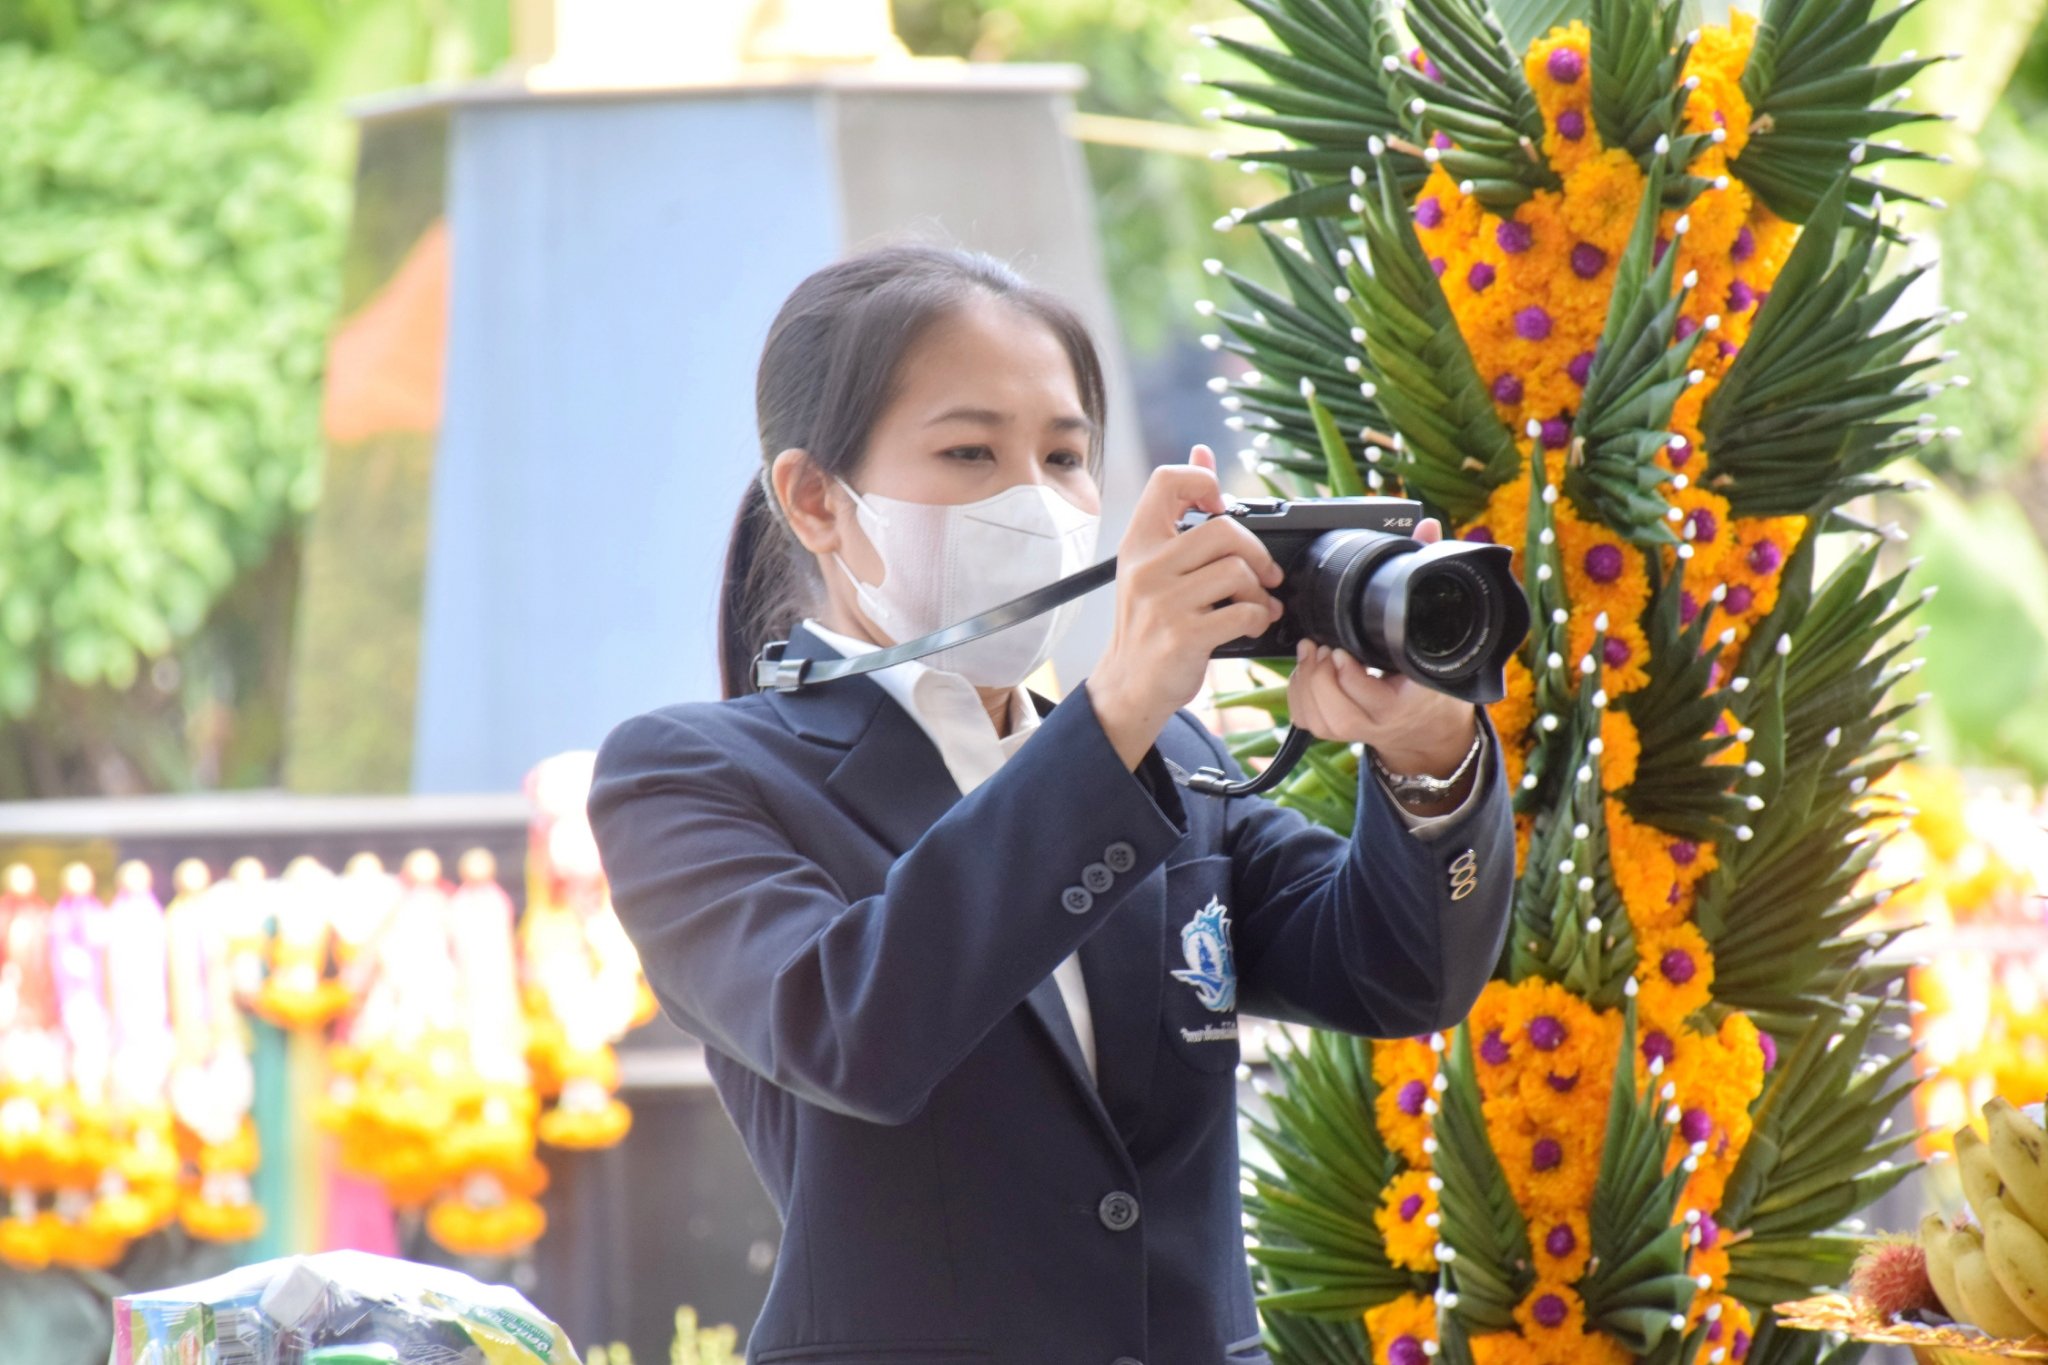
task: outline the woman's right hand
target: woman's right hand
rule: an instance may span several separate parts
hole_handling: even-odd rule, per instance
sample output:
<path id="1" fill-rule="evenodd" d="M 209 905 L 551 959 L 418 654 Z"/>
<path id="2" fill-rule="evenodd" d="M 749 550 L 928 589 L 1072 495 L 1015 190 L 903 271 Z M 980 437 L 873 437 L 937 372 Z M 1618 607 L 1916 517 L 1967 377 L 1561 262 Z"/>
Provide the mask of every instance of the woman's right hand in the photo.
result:
<path id="1" fill-rule="evenodd" d="M 1262 542 L 1237 519 L 1218 516 L 1184 533 L 1177 526 L 1190 508 L 1220 514 L 1225 508 L 1211 450 L 1197 444 L 1188 464 L 1156 467 L 1140 495 L 1118 549 L 1115 618 L 1111 641 L 1085 685 L 1099 722 L 1127 768 L 1135 769 L 1172 715 L 1197 695 L 1213 650 L 1230 641 L 1263 633 L 1284 610 L 1271 591 L 1281 583 L 1282 573 Z"/>

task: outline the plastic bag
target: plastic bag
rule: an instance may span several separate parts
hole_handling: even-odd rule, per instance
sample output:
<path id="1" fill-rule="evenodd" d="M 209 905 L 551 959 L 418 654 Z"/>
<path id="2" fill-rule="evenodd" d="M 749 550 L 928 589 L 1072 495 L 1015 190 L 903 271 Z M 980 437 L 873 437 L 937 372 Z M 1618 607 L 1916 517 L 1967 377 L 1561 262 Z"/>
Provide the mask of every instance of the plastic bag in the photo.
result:
<path id="1" fill-rule="evenodd" d="M 334 1251 L 268 1261 L 188 1286 L 122 1296 L 115 1301 L 113 1365 L 510 1365 L 578 1365 L 577 1357 L 560 1330 L 513 1289 L 489 1285 L 453 1270 L 351 1251 Z"/>

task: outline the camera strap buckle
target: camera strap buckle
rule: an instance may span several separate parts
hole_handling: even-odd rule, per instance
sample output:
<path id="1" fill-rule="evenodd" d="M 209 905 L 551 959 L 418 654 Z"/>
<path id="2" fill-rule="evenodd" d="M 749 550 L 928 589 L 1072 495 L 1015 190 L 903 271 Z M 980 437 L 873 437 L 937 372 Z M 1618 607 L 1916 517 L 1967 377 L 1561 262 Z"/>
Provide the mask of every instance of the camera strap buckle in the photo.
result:
<path id="1" fill-rule="evenodd" d="M 804 683 L 807 670 L 812 661 L 804 658 L 784 658 L 787 641 L 768 642 L 754 662 L 754 680 L 756 689 L 786 692 L 798 690 Z"/>

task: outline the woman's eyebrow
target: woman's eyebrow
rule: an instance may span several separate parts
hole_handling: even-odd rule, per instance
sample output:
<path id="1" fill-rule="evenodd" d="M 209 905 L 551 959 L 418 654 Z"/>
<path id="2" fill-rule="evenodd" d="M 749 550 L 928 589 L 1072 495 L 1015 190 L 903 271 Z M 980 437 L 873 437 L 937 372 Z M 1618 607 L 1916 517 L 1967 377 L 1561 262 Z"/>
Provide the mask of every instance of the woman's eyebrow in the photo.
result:
<path id="1" fill-rule="evenodd" d="M 930 419 L 926 426 L 937 425 L 950 421 L 963 421 L 985 426 L 1006 426 L 1011 420 L 1010 415 L 986 408 L 968 407 L 955 407 Z M 1083 416 L 1066 415 L 1051 419 L 1048 423 L 1049 429 L 1092 434 L 1094 424 Z"/>

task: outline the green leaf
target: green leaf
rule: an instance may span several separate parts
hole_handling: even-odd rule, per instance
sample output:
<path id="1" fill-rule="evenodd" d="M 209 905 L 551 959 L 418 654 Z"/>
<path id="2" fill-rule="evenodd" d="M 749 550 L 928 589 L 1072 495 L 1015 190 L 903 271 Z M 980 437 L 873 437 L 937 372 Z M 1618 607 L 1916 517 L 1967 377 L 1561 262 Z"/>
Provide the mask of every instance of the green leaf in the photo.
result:
<path id="1" fill-rule="evenodd" d="M 1457 146 L 1442 155 L 1441 164 L 1455 179 L 1475 181 L 1475 196 L 1490 210 L 1505 215 L 1539 189 L 1556 189 L 1561 184 L 1540 151 L 1546 128 L 1522 69 L 1521 48 L 1510 45 L 1494 16 L 1480 0 L 1409 0 L 1404 13 L 1417 42 L 1442 74 L 1437 82 L 1404 63 L 1395 68 L 1404 100 L 1420 101 L 1423 132 L 1444 132 Z"/>

